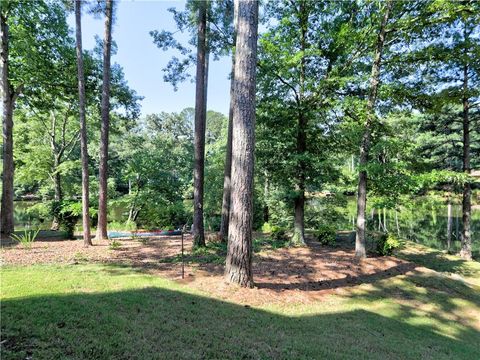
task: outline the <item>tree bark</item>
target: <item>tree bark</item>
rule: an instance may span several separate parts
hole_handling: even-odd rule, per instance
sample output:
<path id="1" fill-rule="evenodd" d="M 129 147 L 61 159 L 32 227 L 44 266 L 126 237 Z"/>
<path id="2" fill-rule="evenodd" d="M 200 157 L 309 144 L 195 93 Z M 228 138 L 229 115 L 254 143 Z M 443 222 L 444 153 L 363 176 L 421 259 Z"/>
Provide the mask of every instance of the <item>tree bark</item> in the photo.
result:
<path id="1" fill-rule="evenodd" d="M 81 15 L 81 1 L 75 1 L 76 38 L 76 47 L 77 63 L 78 81 L 79 103 L 80 138 L 82 171 L 82 214 L 83 234 L 84 246 L 92 246 L 90 227 L 89 206 L 89 179 L 88 160 L 87 137 L 85 106 L 85 80 L 83 59 L 82 40 Z"/>
<path id="2" fill-rule="evenodd" d="M 228 247 L 225 271 L 225 277 L 228 282 L 237 284 L 243 287 L 253 287 L 252 262 L 252 233 L 253 211 L 253 179 L 255 135 L 255 99 L 258 25 L 258 0 L 235 0 L 236 21 L 236 35 L 235 74 L 233 108 L 233 131 L 234 135 L 232 146 L 232 177 L 230 223 L 228 235 Z"/>
<path id="3" fill-rule="evenodd" d="M 295 187 L 296 195 L 294 201 L 294 230 L 292 240 L 292 244 L 297 245 L 305 245 L 305 228 L 304 224 L 305 194 L 306 163 L 304 158 L 307 148 L 307 136 L 306 132 L 308 124 L 308 120 L 304 113 L 303 102 L 304 97 L 305 69 L 306 64 L 304 54 L 300 62 L 300 84 L 298 100 L 298 120 L 297 129 L 296 150 L 299 157 L 297 171 L 297 175 Z M 309 13 L 305 7 L 305 2 L 301 0 L 299 7 L 299 12 L 298 14 L 300 26 L 300 46 L 303 55 L 306 49 L 306 39 Z"/>
<path id="4" fill-rule="evenodd" d="M 112 0 L 106 0 L 106 12 L 104 33 L 103 56 L 103 77 L 102 92 L 101 115 L 101 134 L 100 153 L 99 176 L 99 198 L 98 219 L 97 232 L 96 237 L 100 240 L 108 238 L 107 229 L 107 206 L 108 190 L 107 186 L 108 176 L 108 155 L 110 108 L 110 76 L 111 70 L 110 66 L 111 58 L 112 20 L 113 7 Z"/>
<path id="5" fill-rule="evenodd" d="M 8 237 L 14 230 L 14 172 L 13 149 L 13 123 L 14 95 L 9 80 L 9 30 L 6 16 L 0 13 L 1 49 L 0 69 L 3 112 L 3 167 L 2 186 L 1 209 L 1 233 Z"/>
<path id="6" fill-rule="evenodd" d="M 235 61 L 233 54 L 232 56 L 232 68 L 230 88 L 230 101 L 229 114 L 227 138 L 226 151 L 224 175 L 223 197 L 222 202 L 222 208 L 220 232 L 221 241 L 226 243 L 228 239 L 229 219 L 231 195 L 231 177 L 232 155 L 233 117 L 233 105 L 234 89 L 235 77 L 234 79 Z"/>
<path id="7" fill-rule="evenodd" d="M 447 249 L 449 252 L 451 248 L 452 230 L 452 224 L 453 226 L 452 217 L 452 204 L 450 198 L 448 199 L 447 210 Z"/>
<path id="8" fill-rule="evenodd" d="M 196 89 L 195 117 L 194 142 L 194 206 L 193 229 L 194 246 L 205 246 L 204 224 L 203 213 L 204 181 L 205 142 L 206 117 L 205 104 L 205 88 L 206 42 L 206 1 L 199 2 L 197 45 Z"/>
<path id="9" fill-rule="evenodd" d="M 391 0 L 386 3 L 384 15 L 381 22 L 380 29 L 378 34 L 371 74 L 370 87 L 370 92 L 367 105 L 367 114 L 366 121 L 364 125 L 364 133 L 362 139 L 360 148 L 358 193 L 357 204 L 357 224 L 356 229 L 355 258 L 361 259 L 366 257 L 365 240 L 366 222 L 365 215 L 367 199 L 367 172 L 365 168 L 368 162 L 371 137 L 371 126 L 374 120 L 375 114 L 375 106 L 380 79 L 380 72 L 386 34 L 386 26 L 388 22 L 393 1 Z"/>
<path id="10" fill-rule="evenodd" d="M 466 260 L 472 260 L 471 228 L 471 183 L 467 180 L 463 186 L 462 203 L 462 215 L 463 225 L 460 256 Z M 471 170 L 470 165 L 470 128 L 469 109 L 468 86 L 468 65 L 464 65 L 463 72 L 463 97 L 462 101 L 463 105 L 463 170 L 466 174 L 470 174 Z"/>

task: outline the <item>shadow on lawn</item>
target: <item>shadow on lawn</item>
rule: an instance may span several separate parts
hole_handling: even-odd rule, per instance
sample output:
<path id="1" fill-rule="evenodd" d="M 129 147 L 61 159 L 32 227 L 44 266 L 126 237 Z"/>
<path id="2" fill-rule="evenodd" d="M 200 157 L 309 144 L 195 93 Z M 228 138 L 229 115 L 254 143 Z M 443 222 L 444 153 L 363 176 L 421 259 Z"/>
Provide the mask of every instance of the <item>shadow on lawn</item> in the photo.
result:
<path id="1" fill-rule="evenodd" d="M 358 308 L 351 311 L 316 315 L 288 316 L 163 288 L 152 287 L 116 292 L 63 295 L 52 295 L 3 300 L 2 305 L 2 359 L 39 358 L 43 359 L 64 358 L 87 359 L 273 359 L 365 358 L 378 359 L 457 358 L 472 359 L 478 356 L 479 333 L 473 328 L 455 323 L 450 324 L 457 329 L 454 338 L 441 335 L 436 328 L 423 322 L 410 320 L 416 317 L 414 309 L 406 306 L 394 307 L 388 317 Z M 424 298 L 420 301 L 432 301 L 442 309 L 446 306 L 456 307 L 453 300 Z M 381 296 L 380 287 L 376 293 L 359 295 L 357 299 L 372 300 Z M 442 323 L 446 321 L 438 311 L 428 314 L 435 321 Z M 416 323 L 415 327 L 407 322 Z"/>
<path id="2" fill-rule="evenodd" d="M 451 256 L 446 256 L 444 252 L 428 248 L 424 248 L 426 249 L 418 253 L 416 252 L 409 252 L 399 251 L 397 256 L 404 259 L 429 268 L 436 271 L 454 273 L 468 277 L 475 277 L 480 275 L 480 264 L 476 261 L 466 261 L 458 257 L 454 258 Z M 404 246 L 408 249 L 408 244 Z"/>

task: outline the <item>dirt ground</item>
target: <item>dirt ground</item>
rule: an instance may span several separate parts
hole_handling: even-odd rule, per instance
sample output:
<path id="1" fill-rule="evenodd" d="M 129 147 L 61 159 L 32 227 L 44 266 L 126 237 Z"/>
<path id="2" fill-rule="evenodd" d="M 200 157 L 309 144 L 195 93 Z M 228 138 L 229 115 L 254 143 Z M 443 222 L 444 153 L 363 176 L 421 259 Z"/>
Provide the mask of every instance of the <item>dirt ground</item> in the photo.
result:
<path id="1" fill-rule="evenodd" d="M 286 248 L 263 251 L 254 255 L 253 264 L 255 287 L 253 291 L 226 284 L 223 280 L 223 265 L 208 264 L 185 264 L 185 279 L 181 278 L 182 264 L 171 260 L 181 254 L 181 237 L 158 237 L 149 239 L 145 245 L 137 240 L 127 239 L 117 239 L 121 246 L 115 250 L 111 249 L 109 241 L 94 241 L 94 246 L 85 249 L 81 240 L 68 240 L 48 239 L 35 241 L 31 249 L 25 249 L 18 245 L 3 246 L 1 250 L 1 261 L 3 265 L 60 264 L 74 265 L 88 262 L 126 265 L 131 266 L 143 272 L 154 274 L 180 282 L 209 293 L 217 298 L 252 305 L 280 302 L 298 302 L 307 303 L 331 293 L 337 293 L 361 283 L 368 283 L 381 279 L 409 272 L 415 269 L 415 264 L 393 257 L 371 257 L 359 262 L 354 259 L 354 250 L 346 247 L 326 247 L 311 241 L 306 247 Z M 185 253 L 191 250 L 192 240 L 191 236 L 185 236 Z"/>

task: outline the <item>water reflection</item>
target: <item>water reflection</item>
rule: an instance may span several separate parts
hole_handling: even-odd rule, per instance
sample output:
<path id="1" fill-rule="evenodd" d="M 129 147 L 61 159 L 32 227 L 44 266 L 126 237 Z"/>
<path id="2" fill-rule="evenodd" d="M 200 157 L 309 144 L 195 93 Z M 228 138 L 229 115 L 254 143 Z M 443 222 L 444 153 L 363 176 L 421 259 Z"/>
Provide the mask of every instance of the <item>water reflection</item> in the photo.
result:
<path id="1" fill-rule="evenodd" d="M 435 248 L 444 250 L 459 251 L 463 224 L 462 217 L 462 204 L 452 204 L 448 206 L 445 202 L 428 199 L 420 199 L 407 206 L 401 206 L 398 210 L 386 209 L 377 209 L 370 206 L 367 210 L 367 225 L 369 229 L 374 230 L 393 232 L 404 238 Z M 338 229 L 354 230 L 356 218 L 356 203 L 354 198 L 349 198 L 346 206 L 338 209 L 338 220 L 336 224 Z M 477 204 L 472 210 L 472 221 L 471 225 L 473 246 L 474 251 L 480 251 L 480 209 Z"/>

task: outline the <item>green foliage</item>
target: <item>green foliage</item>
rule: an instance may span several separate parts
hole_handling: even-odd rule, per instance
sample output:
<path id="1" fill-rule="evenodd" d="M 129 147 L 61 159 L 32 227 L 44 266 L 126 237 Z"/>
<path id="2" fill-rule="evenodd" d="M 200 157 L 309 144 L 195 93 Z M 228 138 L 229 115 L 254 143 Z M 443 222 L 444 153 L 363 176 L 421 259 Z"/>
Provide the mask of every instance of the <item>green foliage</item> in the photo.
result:
<path id="1" fill-rule="evenodd" d="M 376 249 L 377 253 L 383 256 L 388 256 L 392 255 L 394 250 L 398 248 L 400 246 L 400 242 L 393 234 L 389 233 L 383 233 L 378 236 L 376 236 Z"/>
<path id="2" fill-rule="evenodd" d="M 23 234 L 11 234 L 12 239 L 16 241 L 22 245 L 25 249 L 31 249 L 32 246 L 40 230 L 41 229 L 33 230 L 29 230 L 25 229 Z"/>
<path id="3" fill-rule="evenodd" d="M 117 250 L 121 248 L 121 242 L 115 239 L 114 239 L 110 242 L 109 247 L 109 249 L 112 250 Z"/>
<path id="4" fill-rule="evenodd" d="M 336 229 L 334 226 L 328 225 L 323 225 L 318 228 L 314 231 L 314 235 L 317 240 L 323 245 L 333 246 L 336 242 Z"/>
<path id="5" fill-rule="evenodd" d="M 137 230 L 137 226 L 135 222 L 131 221 L 121 222 L 113 221 L 108 224 L 108 228 L 112 230 L 123 231 L 135 231 Z"/>
<path id="6" fill-rule="evenodd" d="M 270 227 L 270 236 L 273 240 L 278 241 L 287 242 L 289 241 L 288 230 L 280 226 L 274 225 Z"/>
<path id="7" fill-rule="evenodd" d="M 59 222 L 61 229 L 66 232 L 66 237 L 73 240 L 75 227 L 77 223 L 81 217 L 82 211 L 82 203 L 74 200 L 64 200 L 62 201 L 53 201 L 51 205 L 51 215 L 56 218 Z"/>
<path id="8" fill-rule="evenodd" d="M 262 226 L 261 231 L 265 234 L 270 234 L 272 231 L 272 225 L 269 224 L 271 223 L 265 222 Z"/>

